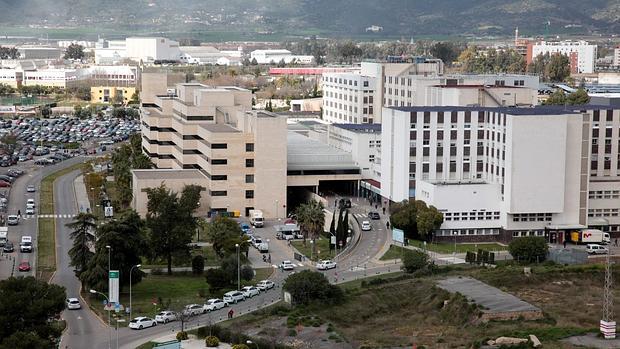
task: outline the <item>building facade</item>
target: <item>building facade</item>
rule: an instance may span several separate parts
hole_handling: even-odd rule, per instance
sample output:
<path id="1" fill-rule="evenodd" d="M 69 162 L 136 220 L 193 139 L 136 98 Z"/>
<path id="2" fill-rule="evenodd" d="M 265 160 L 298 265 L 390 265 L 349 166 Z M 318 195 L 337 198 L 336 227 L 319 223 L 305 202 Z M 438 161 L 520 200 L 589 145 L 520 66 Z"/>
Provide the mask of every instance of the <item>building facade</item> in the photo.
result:
<path id="1" fill-rule="evenodd" d="M 116 104 L 122 104 L 127 105 L 131 100 L 136 91 L 136 87 L 126 87 L 104 86 L 92 86 L 91 89 L 91 103 L 100 103 L 107 104 L 111 103 Z"/>
<path id="2" fill-rule="evenodd" d="M 309 55 L 293 55 L 289 50 L 281 49 L 269 49 L 265 50 L 255 50 L 250 53 L 250 60 L 255 60 L 259 64 L 276 64 L 282 61 L 287 64 L 294 62 L 300 64 L 312 64 L 314 60 L 314 57 Z"/>
<path id="3" fill-rule="evenodd" d="M 323 119 L 329 122 L 336 123 L 351 123 L 355 124 L 368 123 L 375 123 L 375 111 L 377 111 L 375 102 L 376 80 L 374 77 L 364 76 L 358 73 L 329 73 L 323 75 L 322 81 L 323 91 Z"/>
<path id="4" fill-rule="evenodd" d="M 143 150 L 152 159 L 158 170 L 192 171 L 195 179 L 183 179 L 185 184 L 195 183 L 204 187 L 200 205 L 211 212 L 237 212 L 241 215 L 248 215 L 251 209 L 262 209 L 267 219 L 278 215 L 276 202 L 286 203 L 287 162 L 286 119 L 271 113 L 251 110 L 251 91 L 234 87 L 211 87 L 194 83 L 178 83 L 171 90 L 160 76 L 152 79 L 145 73 L 143 83 L 162 82 L 159 91 L 166 90 L 164 95 L 144 95 L 145 91 L 156 91 L 152 88 L 143 88 L 142 111 L 142 122 Z M 134 199 L 133 206 L 141 215 L 146 212 L 146 195 L 143 189 L 148 185 L 152 185 L 158 175 L 161 182 L 166 182 L 166 172 L 155 172 L 151 175 L 134 172 Z"/>
<path id="5" fill-rule="evenodd" d="M 435 236 L 439 239 L 459 239 L 467 241 L 499 240 L 508 241 L 513 237 L 531 235 L 548 236 L 552 242 L 561 242 L 567 229 L 583 229 L 588 226 L 589 149 L 591 124 L 587 113 L 553 108 L 409 107 L 385 108 L 382 129 L 381 193 L 384 197 L 394 202 L 416 198 L 436 207 L 444 214 L 444 222 Z"/>
<path id="6" fill-rule="evenodd" d="M 528 56 L 525 58 L 528 64 L 532 62 L 537 56 L 547 54 L 559 54 L 566 55 L 570 61 L 572 73 L 594 73 L 595 69 L 595 63 L 597 56 L 597 46 L 584 41 L 564 41 L 552 42 L 543 41 L 532 44 L 531 55 L 529 55 L 530 50 L 528 50 Z"/>

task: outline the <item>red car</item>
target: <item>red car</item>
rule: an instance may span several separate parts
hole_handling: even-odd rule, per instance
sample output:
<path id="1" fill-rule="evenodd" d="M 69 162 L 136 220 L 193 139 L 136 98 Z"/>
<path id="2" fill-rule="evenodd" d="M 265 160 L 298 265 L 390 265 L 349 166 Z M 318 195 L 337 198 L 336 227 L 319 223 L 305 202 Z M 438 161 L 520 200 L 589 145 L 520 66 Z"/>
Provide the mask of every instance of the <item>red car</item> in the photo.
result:
<path id="1" fill-rule="evenodd" d="M 26 272 L 31 270 L 31 267 L 28 261 L 24 261 L 20 263 L 18 267 L 18 270 L 22 272 Z"/>
<path id="2" fill-rule="evenodd" d="M 10 187 L 11 185 L 11 184 L 5 181 L 1 181 L 0 179 L 0 187 Z"/>

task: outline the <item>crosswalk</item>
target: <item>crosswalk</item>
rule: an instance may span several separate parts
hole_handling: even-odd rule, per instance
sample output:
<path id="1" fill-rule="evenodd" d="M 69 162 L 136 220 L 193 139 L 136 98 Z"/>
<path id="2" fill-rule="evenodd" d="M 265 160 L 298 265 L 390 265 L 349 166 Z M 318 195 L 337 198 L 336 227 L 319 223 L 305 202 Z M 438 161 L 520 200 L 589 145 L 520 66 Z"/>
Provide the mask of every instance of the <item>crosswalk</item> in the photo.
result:
<path id="1" fill-rule="evenodd" d="M 353 215 L 356 217 L 361 218 L 367 218 L 367 216 L 359 213 L 357 213 Z"/>
<path id="2" fill-rule="evenodd" d="M 27 215 L 22 217 L 23 220 L 33 219 L 44 218 L 65 219 L 72 219 L 77 216 L 75 215 L 77 214 L 42 214 L 38 215 Z"/>

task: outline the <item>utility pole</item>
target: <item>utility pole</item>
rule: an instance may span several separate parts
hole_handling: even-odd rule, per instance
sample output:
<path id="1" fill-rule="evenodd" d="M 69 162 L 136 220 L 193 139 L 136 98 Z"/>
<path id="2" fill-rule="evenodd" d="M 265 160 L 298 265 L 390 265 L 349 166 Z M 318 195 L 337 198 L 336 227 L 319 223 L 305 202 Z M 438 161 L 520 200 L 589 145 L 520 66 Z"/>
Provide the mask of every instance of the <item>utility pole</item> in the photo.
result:
<path id="1" fill-rule="evenodd" d="M 605 339 L 612 339 L 616 338 L 616 323 L 613 319 L 613 293 L 612 286 L 613 288 L 611 255 L 611 246 L 609 246 L 606 259 L 604 291 L 603 300 L 603 317 L 600 323 L 600 331 L 603 335 Z"/>

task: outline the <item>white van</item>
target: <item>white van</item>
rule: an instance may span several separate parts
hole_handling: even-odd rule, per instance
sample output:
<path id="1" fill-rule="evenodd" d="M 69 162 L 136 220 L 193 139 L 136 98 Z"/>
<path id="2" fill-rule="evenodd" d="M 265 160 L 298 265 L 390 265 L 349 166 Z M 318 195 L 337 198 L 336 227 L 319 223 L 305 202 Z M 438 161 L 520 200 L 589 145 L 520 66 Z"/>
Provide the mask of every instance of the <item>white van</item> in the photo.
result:
<path id="1" fill-rule="evenodd" d="M 0 246 L 5 246 L 7 241 L 8 241 L 8 227 L 0 227 Z"/>
<path id="2" fill-rule="evenodd" d="M 22 236 L 20 246 L 20 252 L 24 253 L 25 252 L 32 252 L 33 250 L 32 237 L 30 236 Z"/>

